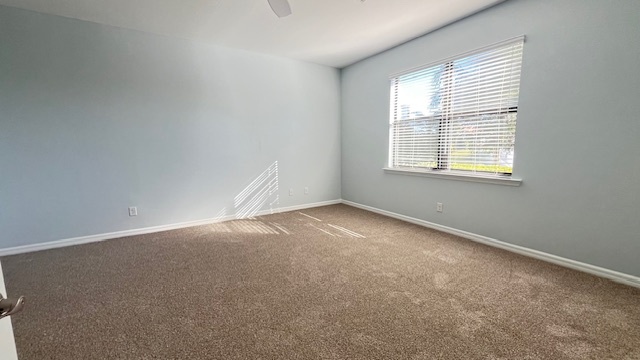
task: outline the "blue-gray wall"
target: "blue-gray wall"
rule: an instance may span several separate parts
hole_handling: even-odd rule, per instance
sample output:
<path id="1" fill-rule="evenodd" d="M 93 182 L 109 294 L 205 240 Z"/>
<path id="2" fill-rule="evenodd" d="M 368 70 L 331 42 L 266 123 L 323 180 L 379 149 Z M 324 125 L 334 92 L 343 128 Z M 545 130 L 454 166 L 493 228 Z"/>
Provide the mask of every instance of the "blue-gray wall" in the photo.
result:
<path id="1" fill-rule="evenodd" d="M 277 160 L 279 192 L 269 195 L 262 209 L 267 209 L 278 194 L 280 201 L 274 208 L 340 199 L 340 94 L 339 71 L 333 68 L 175 39 L 0 6 L 0 249 L 88 235 L 232 215 L 240 209 L 251 209 L 250 198 L 237 205 L 233 199 Z M 138 206 L 139 217 L 128 217 L 127 206 Z M 303 187 L 309 187 L 309 195 L 303 195 Z M 294 196 L 289 196 L 288 188 L 295 188 Z M 276 178 L 273 173 L 265 176 L 271 181 Z"/>
<path id="2" fill-rule="evenodd" d="M 342 70 L 342 197 L 347 200 L 413 217 L 633 275 L 640 276 L 640 69 L 640 0 L 511 0 Z M 524 180 L 522 187 L 513 187 L 389 174 L 382 172 L 388 156 L 389 86 L 387 75 L 471 50 L 522 34 L 526 35 L 516 140 L 514 175 Z M 444 202 L 444 213 L 436 213 L 436 202 Z"/>

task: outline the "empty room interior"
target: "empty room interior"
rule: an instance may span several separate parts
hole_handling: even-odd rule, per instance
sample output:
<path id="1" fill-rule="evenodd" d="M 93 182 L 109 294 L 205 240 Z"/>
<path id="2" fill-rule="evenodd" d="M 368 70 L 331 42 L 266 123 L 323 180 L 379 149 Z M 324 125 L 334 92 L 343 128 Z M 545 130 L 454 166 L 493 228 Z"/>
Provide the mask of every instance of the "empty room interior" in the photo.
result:
<path id="1" fill-rule="evenodd" d="M 640 359 L 640 52 L 640 1 L 634 0 L 181 0 L 142 1 L 0 0 L 0 360 L 92 359 Z"/>

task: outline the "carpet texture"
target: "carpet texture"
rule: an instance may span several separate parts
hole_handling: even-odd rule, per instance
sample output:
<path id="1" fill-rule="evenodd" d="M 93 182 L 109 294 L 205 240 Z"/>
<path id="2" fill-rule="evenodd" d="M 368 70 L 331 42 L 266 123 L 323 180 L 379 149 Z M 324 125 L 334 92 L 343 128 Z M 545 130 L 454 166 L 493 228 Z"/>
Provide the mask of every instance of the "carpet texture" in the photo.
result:
<path id="1" fill-rule="evenodd" d="M 343 205 L 337 205 L 266 216 L 7 257 L 1 259 L 9 295 L 26 295 L 28 302 L 24 312 L 12 318 L 20 360 L 65 359 L 640 359 L 640 290 L 403 222 Z"/>

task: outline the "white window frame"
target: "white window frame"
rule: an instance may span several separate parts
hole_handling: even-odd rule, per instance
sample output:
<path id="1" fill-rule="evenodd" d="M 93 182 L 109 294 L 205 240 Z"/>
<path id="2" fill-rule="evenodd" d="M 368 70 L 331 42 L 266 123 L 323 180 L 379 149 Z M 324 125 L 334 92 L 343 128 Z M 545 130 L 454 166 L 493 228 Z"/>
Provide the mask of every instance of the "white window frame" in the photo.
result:
<path id="1" fill-rule="evenodd" d="M 437 66 L 443 66 L 447 67 L 455 61 L 503 47 L 518 43 L 524 43 L 525 36 L 520 36 L 471 51 L 432 63 L 398 73 L 390 75 L 391 86 L 390 87 L 390 97 L 391 101 L 390 112 L 389 143 L 389 153 L 388 166 L 383 169 L 387 173 L 431 177 L 445 179 L 467 181 L 515 186 L 519 186 L 522 182 L 522 179 L 514 177 L 512 173 L 504 174 L 500 174 L 480 172 L 470 172 L 462 170 L 453 170 L 445 169 L 441 168 L 443 153 L 446 158 L 447 152 L 442 150 L 441 145 L 438 145 L 438 168 L 433 169 L 418 167 L 394 167 L 393 151 L 394 143 L 394 136 L 393 131 L 394 121 L 398 121 L 396 117 L 398 109 L 394 108 L 394 82 L 401 76 L 414 73 Z M 517 113 L 518 107 L 502 108 L 498 111 L 512 113 Z M 440 131 L 438 137 L 444 136 Z M 448 161 L 445 157 L 444 162 Z"/>

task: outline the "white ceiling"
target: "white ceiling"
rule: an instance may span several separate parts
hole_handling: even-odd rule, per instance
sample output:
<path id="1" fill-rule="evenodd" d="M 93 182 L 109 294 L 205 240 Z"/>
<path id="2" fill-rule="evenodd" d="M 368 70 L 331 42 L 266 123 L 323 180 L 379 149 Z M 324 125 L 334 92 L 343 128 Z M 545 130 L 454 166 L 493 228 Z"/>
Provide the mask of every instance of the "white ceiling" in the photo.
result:
<path id="1" fill-rule="evenodd" d="M 340 68 L 412 39 L 505 0 L 289 0 L 293 14 L 282 19 L 275 16 L 266 0 L 0 0 L 0 4 L 19 8 L 169 36 L 191 39 L 224 46 L 297 59 Z"/>

